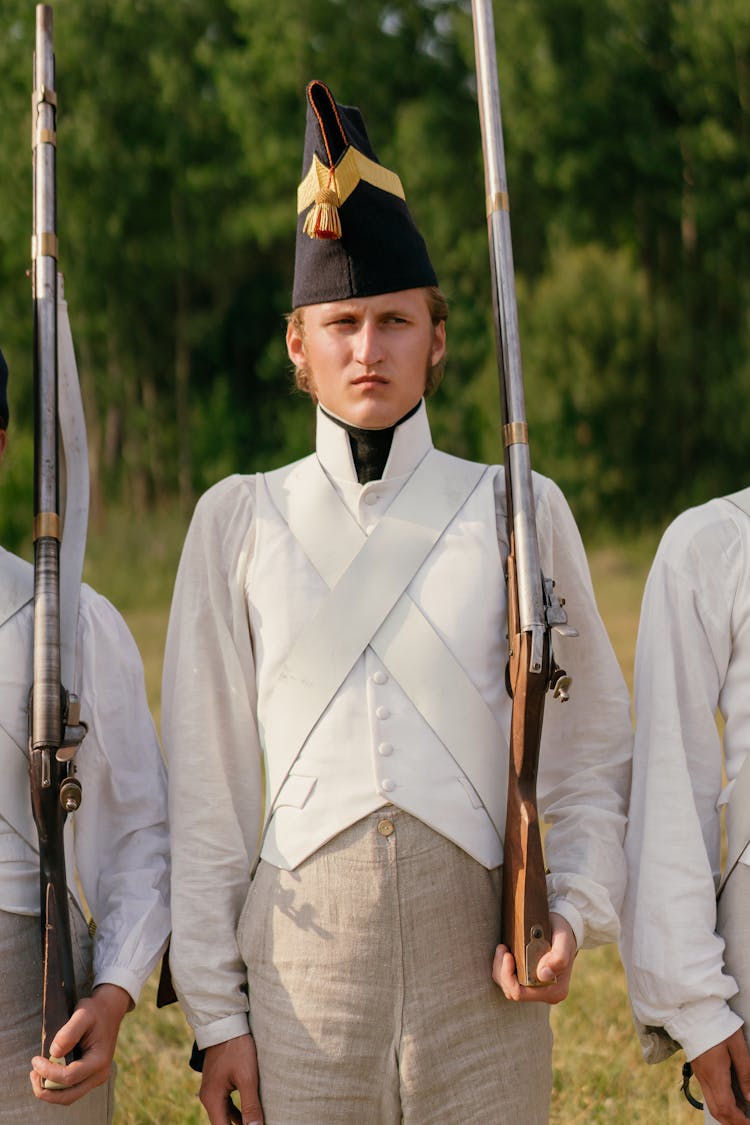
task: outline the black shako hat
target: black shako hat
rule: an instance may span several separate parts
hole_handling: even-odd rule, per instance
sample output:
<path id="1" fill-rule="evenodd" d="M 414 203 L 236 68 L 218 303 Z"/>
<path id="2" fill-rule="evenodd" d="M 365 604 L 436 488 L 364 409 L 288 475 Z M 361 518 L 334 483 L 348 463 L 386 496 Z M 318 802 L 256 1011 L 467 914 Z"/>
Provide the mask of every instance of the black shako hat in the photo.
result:
<path id="1" fill-rule="evenodd" d="M 308 103 L 302 177 L 297 196 L 298 215 L 292 308 L 438 284 L 424 241 L 409 212 L 399 176 L 380 165 L 370 143 L 362 116 L 357 108 L 337 104 L 328 86 L 314 79 L 307 87 Z"/>
<path id="2" fill-rule="evenodd" d="M 9 412 L 7 396 L 8 370 L 7 364 L 1 351 L 0 352 L 0 429 L 6 429 L 9 421 Z"/>

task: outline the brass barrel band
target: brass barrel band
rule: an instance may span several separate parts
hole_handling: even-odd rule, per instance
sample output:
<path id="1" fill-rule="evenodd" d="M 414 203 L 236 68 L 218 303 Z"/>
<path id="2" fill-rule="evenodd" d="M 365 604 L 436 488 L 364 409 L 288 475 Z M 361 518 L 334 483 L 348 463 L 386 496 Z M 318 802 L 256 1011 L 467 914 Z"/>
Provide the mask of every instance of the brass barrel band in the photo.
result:
<path id="1" fill-rule="evenodd" d="M 486 196 L 486 214 L 488 218 L 496 211 L 502 211 L 509 212 L 509 197 L 507 191 L 502 191 Z"/>
<path id="2" fill-rule="evenodd" d="M 37 235 L 33 235 L 31 241 L 31 256 L 33 261 L 40 257 L 48 256 L 57 260 L 58 256 L 58 239 L 56 234 L 51 232 L 43 232 Z"/>
<path id="3" fill-rule="evenodd" d="M 526 422 L 514 422 L 503 425 L 503 432 L 504 445 L 507 447 L 514 444 L 528 444 L 528 426 Z"/>
<path id="4" fill-rule="evenodd" d="M 60 516 L 54 512 L 41 512 L 36 515 L 33 522 L 33 538 L 35 542 L 42 538 L 53 538 L 60 541 L 62 536 L 62 528 Z"/>
<path id="5" fill-rule="evenodd" d="M 54 130 L 44 128 L 37 130 L 34 140 L 34 146 L 41 143 L 49 143 L 56 147 L 56 131 Z"/>
<path id="6" fill-rule="evenodd" d="M 32 91 L 32 105 L 37 106 L 43 102 L 57 108 L 57 100 L 56 91 L 50 87 L 43 85 Z"/>

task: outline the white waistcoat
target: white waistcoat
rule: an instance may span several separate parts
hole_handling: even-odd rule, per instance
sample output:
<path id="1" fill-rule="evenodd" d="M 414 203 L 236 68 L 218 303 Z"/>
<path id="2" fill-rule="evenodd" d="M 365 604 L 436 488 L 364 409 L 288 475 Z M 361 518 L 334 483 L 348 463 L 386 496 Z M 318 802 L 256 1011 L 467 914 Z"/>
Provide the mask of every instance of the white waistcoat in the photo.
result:
<path id="1" fill-rule="evenodd" d="M 32 679 L 31 653 L 32 649 L 32 634 L 33 566 L 2 549 L 0 553 L 0 747 L 4 780 L 0 802 L 0 815 L 31 850 L 38 840 L 31 810 L 28 760 L 26 748 L 28 737 L 28 697 Z M 7 839 L 0 846 L 1 860 L 11 845 Z"/>
<path id="2" fill-rule="evenodd" d="M 504 575 L 497 540 L 493 472 L 432 452 L 432 465 L 443 492 L 451 492 L 470 469 L 475 473 L 466 496 L 394 605 L 380 632 L 356 655 L 330 697 L 323 691 L 320 715 L 311 713 L 312 730 L 302 727 L 301 748 L 289 739 L 299 713 L 339 657 L 340 642 L 362 610 L 379 592 L 390 559 L 381 557 L 377 573 L 359 574 L 354 600 L 350 590 L 336 627 L 311 638 L 315 659 L 279 705 L 278 684 L 288 676 L 297 640 L 316 615 L 325 614 L 328 595 L 349 557 L 341 543 L 365 542 L 387 513 L 398 513 L 398 498 L 413 474 L 334 489 L 314 456 L 269 476 L 258 476 L 255 549 L 246 589 L 257 666 L 259 727 L 266 758 L 272 812 L 262 848 L 264 860 L 292 869 L 324 843 L 364 815 L 391 802 L 430 824 L 489 868 L 501 863 L 507 769 L 509 704 L 504 685 L 506 619 Z M 294 512 L 305 512 L 316 488 L 320 498 L 328 487 L 328 526 L 311 548 L 297 537 Z M 291 498 L 290 509 L 282 513 L 277 499 L 284 493 Z M 415 650 L 397 651 L 404 636 Z M 322 509 L 316 500 L 312 515 Z"/>

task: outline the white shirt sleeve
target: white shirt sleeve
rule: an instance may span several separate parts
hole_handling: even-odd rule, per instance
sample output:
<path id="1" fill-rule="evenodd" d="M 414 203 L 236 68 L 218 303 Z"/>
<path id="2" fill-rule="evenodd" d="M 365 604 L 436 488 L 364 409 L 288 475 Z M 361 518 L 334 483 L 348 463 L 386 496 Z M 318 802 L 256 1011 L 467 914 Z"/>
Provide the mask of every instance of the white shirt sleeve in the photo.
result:
<path id="1" fill-rule="evenodd" d="M 722 748 L 715 718 L 732 659 L 733 605 L 744 562 L 738 525 L 715 502 L 683 514 L 668 528 L 657 553 L 645 588 L 636 653 L 635 694 L 637 719 L 630 821 L 626 842 L 629 878 L 623 921 L 622 951 L 635 1016 L 644 1026 L 664 1028 L 691 1059 L 731 1035 L 742 1023 L 726 1003 L 737 990 L 734 980 L 723 971 L 723 942 L 716 932 L 716 895 L 720 865 L 720 821 L 718 805 L 722 786 Z M 732 701 L 724 699 L 723 708 L 728 716 Z"/>
<path id="2" fill-rule="evenodd" d="M 629 694 L 596 604 L 585 551 L 569 506 L 556 484 L 535 474 L 534 478 L 541 563 L 544 576 L 555 580 L 558 596 L 564 598 L 568 622 L 580 635 L 571 638 L 552 633 L 553 651 L 557 662 L 572 678 L 569 701 L 562 703 L 548 696 L 545 707 L 538 779 L 539 808 L 547 827 L 545 842 L 550 909 L 562 915 L 572 926 L 580 949 L 618 940 L 618 916 L 625 888 L 624 839 L 632 746 L 632 729 Z"/>
<path id="3" fill-rule="evenodd" d="M 83 586 L 79 618 L 80 688 L 82 716 L 89 730 L 75 758 L 83 790 L 82 803 L 74 818 L 75 861 L 84 895 L 97 927 L 94 948 L 94 985 L 111 982 L 125 989 L 136 1002 L 143 984 L 163 953 L 169 933 L 169 852 L 165 769 L 147 702 L 140 656 L 125 622 L 106 599 Z"/>
<path id="4" fill-rule="evenodd" d="M 262 820 L 263 786 L 256 713 L 255 667 L 245 596 L 247 570 L 253 549 L 254 479 L 236 476 L 219 483 L 199 500 L 185 543 L 175 586 L 166 647 L 162 700 L 162 727 L 169 768 L 173 877 L 173 933 L 170 959 L 175 989 L 201 1048 L 247 1033 L 246 970 L 236 943 L 237 924 L 249 887 Z M 207 924 L 196 925 L 196 903 Z"/>

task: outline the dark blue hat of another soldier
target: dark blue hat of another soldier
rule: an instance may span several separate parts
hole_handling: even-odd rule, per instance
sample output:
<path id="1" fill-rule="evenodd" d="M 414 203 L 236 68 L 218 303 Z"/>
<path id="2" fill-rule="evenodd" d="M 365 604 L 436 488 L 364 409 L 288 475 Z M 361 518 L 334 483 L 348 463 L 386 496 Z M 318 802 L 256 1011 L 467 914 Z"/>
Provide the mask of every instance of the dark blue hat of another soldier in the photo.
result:
<path id="1" fill-rule="evenodd" d="M 0 429 L 6 429 L 9 421 L 9 412 L 7 396 L 8 368 L 5 360 L 0 350 Z"/>
<path id="2" fill-rule="evenodd" d="M 307 88 L 308 105 L 302 177 L 297 199 L 298 216 L 293 301 L 294 307 L 437 285 L 437 279 L 423 239 L 410 214 L 399 177 L 380 164 L 370 144 L 360 110 L 337 104 L 329 88 L 321 81 L 312 81 Z"/>

